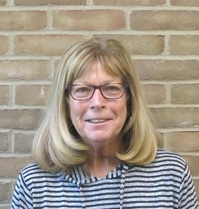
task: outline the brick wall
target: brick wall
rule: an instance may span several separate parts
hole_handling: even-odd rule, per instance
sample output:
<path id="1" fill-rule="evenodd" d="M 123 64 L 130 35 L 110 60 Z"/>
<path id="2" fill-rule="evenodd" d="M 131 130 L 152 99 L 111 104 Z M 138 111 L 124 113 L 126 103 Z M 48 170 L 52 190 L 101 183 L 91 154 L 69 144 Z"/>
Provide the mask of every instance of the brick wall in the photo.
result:
<path id="1" fill-rule="evenodd" d="M 0 0 L 0 123 L 0 209 L 8 209 L 14 184 L 19 171 L 26 165 L 32 161 L 30 154 L 32 139 L 49 94 L 49 88 L 52 82 L 53 70 L 57 62 L 68 46 L 93 34 L 104 35 L 119 39 L 129 48 L 137 70 L 143 83 L 148 103 L 164 139 L 164 148 L 180 153 L 187 161 L 190 167 L 199 196 L 199 0 L 193 0 L 33 0 Z"/>

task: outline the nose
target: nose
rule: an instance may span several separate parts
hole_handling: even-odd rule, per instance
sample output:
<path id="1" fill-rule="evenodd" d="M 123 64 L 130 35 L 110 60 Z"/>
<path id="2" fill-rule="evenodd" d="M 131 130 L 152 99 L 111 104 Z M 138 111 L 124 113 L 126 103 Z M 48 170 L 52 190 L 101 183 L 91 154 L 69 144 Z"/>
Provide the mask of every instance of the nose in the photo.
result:
<path id="1" fill-rule="evenodd" d="M 105 106 L 105 99 L 101 93 L 99 89 L 97 89 L 95 90 L 90 102 L 91 102 L 91 107 L 94 108 L 104 108 Z"/>

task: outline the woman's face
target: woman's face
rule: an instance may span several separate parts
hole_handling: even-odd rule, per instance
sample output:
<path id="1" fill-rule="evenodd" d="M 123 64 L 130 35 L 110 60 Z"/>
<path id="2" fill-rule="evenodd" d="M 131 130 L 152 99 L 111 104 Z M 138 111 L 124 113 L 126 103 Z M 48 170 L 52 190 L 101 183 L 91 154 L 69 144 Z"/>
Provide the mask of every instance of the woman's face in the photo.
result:
<path id="1" fill-rule="evenodd" d="M 96 89 L 93 96 L 90 100 L 83 101 L 79 101 L 75 100 L 70 96 L 68 101 L 70 110 L 70 116 L 73 124 L 79 134 L 85 142 L 89 144 L 104 143 L 110 143 L 116 140 L 121 140 L 121 136 L 120 134 L 127 117 L 126 96 L 126 92 L 122 97 L 118 99 L 106 100 L 102 95 L 98 89 Z M 113 83 L 122 83 L 121 79 L 117 77 L 114 77 L 109 74 L 107 74 L 103 66 L 98 62 L 96 62 L 87 69 L 85 73 L 80 77 L 73 82 L 73 84 L 81 84 L 92 85 L 96 86 L 101 85 Z"/>

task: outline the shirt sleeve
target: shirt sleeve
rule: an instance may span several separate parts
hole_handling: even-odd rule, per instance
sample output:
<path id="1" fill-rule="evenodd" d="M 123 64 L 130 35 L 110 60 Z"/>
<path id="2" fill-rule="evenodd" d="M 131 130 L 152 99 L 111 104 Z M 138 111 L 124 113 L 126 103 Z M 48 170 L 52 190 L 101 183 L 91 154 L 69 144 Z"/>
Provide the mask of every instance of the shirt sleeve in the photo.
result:
<path id="1" fill-rule="evenodd" d="M 22 175 L 20 173 L 16 183 L 12 199 L 11 205 L 11 209 L 32 209 L 33 207 L 31 194 L 26 185 Z"/>
<path id="2" fill-rule="evenodd" d="M 197 201 L 197 197 L 195 189 L 192 178 L 190 172 L 189 168 L 188 168 L 187 164 L 186 164 L 183 176 L 182 177 L 181 187 L 179 193 L 179 209 L 199 209 L 198 203 Z"/>

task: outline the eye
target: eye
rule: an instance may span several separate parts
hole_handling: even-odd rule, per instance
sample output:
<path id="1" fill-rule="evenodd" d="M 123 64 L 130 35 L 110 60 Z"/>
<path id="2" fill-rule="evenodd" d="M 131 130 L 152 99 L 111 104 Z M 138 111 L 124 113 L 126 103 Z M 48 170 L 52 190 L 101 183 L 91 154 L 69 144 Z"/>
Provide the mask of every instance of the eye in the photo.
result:
<path id="1" fill-rule="evenodd" d="M 91 92 L 91 88 L 88 86 L 74 86 L 73 89 L 73 93 L 76 94 L 83 94 L 90 93 Z"/>
<path id="2" fill-rule="evenodd" d="M 120 86 L 118 85 L 106 85 L 108 86 L 104 86 L 104 91 L 111 92 L 120 92 L 121 90 Z"/>

